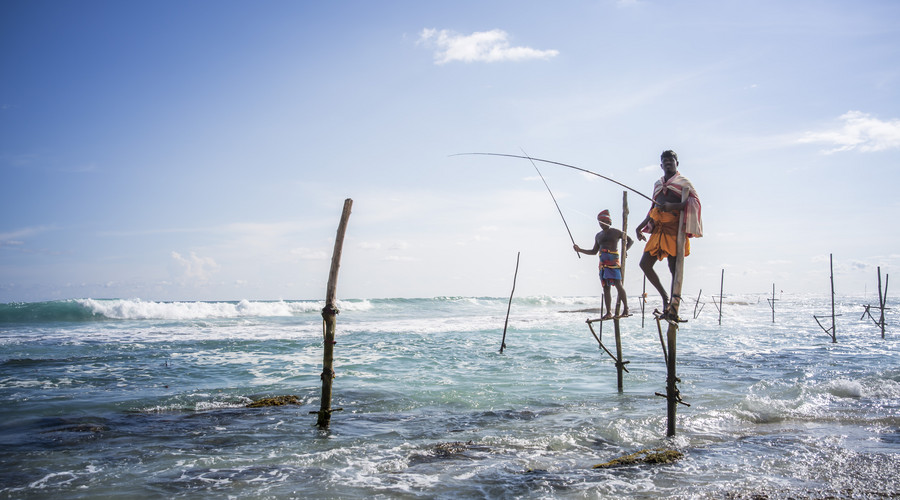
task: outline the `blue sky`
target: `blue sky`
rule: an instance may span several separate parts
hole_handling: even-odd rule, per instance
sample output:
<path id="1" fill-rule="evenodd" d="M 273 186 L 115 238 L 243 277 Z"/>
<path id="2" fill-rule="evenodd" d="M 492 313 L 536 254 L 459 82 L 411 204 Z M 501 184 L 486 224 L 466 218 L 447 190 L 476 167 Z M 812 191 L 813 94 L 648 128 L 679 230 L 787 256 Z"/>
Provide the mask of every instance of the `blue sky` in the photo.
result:
<path id="1" fill-rule="evenodd" d="M 659 152 L 674 148 L 702 199 L 705 236 L 695 241 L 686 265 L 685 294 L 716 292 L 724 268 L 726 293 L 807 292 L 828 292 L 828 254 L 834 254 L 837 293 L 875 293 L 876 265 L 889 275 L 900 266 L 894 192 L 900 178 L 900 4 L 890 1 L 711 1 L 433 2 L 7 1 L 0 4 L 0 302 L 112 297 L 164 300 L 306 299 L 323 298 L 335 233 L 344 198 L 354 199 L 337 292 L 342 298 L 508 295 L 518 252 L 522 252 L 517 295 L 598 295 L 595 258 L 577 258 L 553 202 L 528 161 L 451 154 L 469 152 L 526 153 L 596 171 L 649 194 L 660 173 Z M 579 245 L 589 246 L 598 228 L 594 215 L 605 207 L 621 225 L 622 188 L 566 168 L 540 166 Z M 626 267 L 626 286 L 633 295 L 641 289 L 638 242 Z M 631 193 L 629 233 L 649 209 L 648 202 Z"/>

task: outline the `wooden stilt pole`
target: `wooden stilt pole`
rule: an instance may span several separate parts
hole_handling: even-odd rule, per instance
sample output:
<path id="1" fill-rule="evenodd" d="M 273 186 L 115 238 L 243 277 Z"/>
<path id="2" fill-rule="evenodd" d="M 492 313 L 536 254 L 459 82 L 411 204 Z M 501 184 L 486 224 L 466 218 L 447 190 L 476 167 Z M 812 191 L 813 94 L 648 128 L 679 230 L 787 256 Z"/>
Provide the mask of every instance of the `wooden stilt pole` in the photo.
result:
<path id="1" fill-rule="evenodd" d="M 686 234 L 684 230 L 685 218 L 685 210 L 682 210 L 679 217 L 679 226 L 677 236 L 676 271 L 673 279 L 670 300 L 670 304 L 674 311 L 675 316 L 674 321 L 669 321 L 667 336 L 668 355 L 666 360 L 667 364 L 667 389 L 666 393 L 667 403 L 667 437 L 676 436 L 676 407 L 682 401 L 677 387 L 676 358 L 676 345 L 678 325 L 677 319 L 680 306 L 684 269 L 684 250 Z M 682 201 L 686 200 L 689 194 L 689 189 L 682 189 Z"/>
<path id="2" fill-rule="evenodd" d="M 331 408 L 332 382 L 334 377 L 333 362 L 333 356 L 335 341 L 336 316 L 339 312 L 335 304 L 337 279 L 346 227 L 351 211 L 352 199 L 347 198 L 344 203 L 343 210 L 335 241 L 334 249 L 328 281 L 325 306 L 322 311 L 324 334 L 324 345 L 323 370 L 321 375 L 322 385 L 322 393 L 320 409 L 318 412 L 309 412 L 318 414 L 317 425 L 320 429 L 328 429 L 332 412 L 341 410 Z"/>
<path id="3" fill-rule="evenodd" d="M 500 351 L 501 355 L 506 346 L 505 341 L 509 316 L 511 308 L 511 302 L 512 302 L 516 284 L 517 276 L 519 265 L 520 252 L 517 252 L 517 260 L 514 277 L 512 291 L 510 296 L 506 318 L 504 325 L 503 334 L 501 344 Z"/>
<path id="4" fill-rule="evenodd" d="M 617 386 L 619 392 L 623 392 L 623 370 L 624 366 L 623 362 L 622 347 L 619 316 L 620 312 L 619 300 L 617 299 L 614 316 L 614 330 L 616 346 Z M 622 236 L 620 256 L 620 263 L 621 283 L 624 289 L 627 249 L 627 226 L 629 210 L 627 196 L 627 191 L 623 191 L 623 217 Z"/>

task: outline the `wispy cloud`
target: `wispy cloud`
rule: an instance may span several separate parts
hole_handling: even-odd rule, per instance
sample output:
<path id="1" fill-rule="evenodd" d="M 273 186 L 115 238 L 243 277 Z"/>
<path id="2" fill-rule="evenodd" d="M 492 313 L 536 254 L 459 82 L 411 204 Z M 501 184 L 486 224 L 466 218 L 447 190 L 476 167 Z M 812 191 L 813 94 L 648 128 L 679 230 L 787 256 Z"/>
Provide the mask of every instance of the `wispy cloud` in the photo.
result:
<path id="1" fill-rule="evenodd" d="M 23 240 L 41 233 L 54 229 L 53 227 L 40 226 L 36 227 L 32 227 L 19 229 L 10 232 L 0 233 L 0 246 L 23 245 L 24 241 Z"/>
<path id="2" fill-rule="evenodd" d="M 471 62 L 486 62 L 519 61 L 533 59 L 548 59 L 556 56 L 559 52 L 555 50 L 540 50 L 527 47 L 510 46 L 509 36 L 505 31 L 497 29 L 483 32 L 475 32 L 469 35 L 463 35 L 448 30 L 422 29 L 418 43 L 435 49 L 434 58 L 436 64 L 443 64 L 454 61 Z"/>
<path id="3" fill-rule="evenodd" d="M 219 266 L 211 257 L 201 257 L 192 252 L 189 257 L 184 257 L 177 252 L 172 251 L 171 254 L 175 268 L 180 272 L 179 281 L 186 284 L 203 284 L 207 282 L 212 275 L 219 270 Z"/>
<path id="4" fill-rule="evenodd" d="M 900 148 L 900 120 L 883 121 L 868 114 L 858 111 L 849 111 L 839 118 L 842 123 L 835 129 L 816 132 L 807 132 L 798 141 L 802 143 L 823 143 L 834 146 L 824 152 L 828 154 L 843 151 L 858 150 L 864 152 L 875 152 Z"/>

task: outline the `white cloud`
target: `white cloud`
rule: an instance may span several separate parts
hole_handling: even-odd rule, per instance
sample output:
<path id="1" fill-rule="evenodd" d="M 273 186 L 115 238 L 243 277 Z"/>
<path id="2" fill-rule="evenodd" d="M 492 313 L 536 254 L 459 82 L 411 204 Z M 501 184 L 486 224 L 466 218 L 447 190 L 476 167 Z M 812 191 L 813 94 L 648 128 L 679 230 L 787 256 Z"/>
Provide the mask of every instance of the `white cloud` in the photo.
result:
<path id="1" fill-rule="evenodd" d="M 798 140 L 802 143 L 820 143 L 831 144 L 834 148 L 824 151 L 828 154 L 857 149 L 863 152 L 875 152 L 900 148 L 900 120 L 883 121 L 868 114 L 858 111 L 849 111 L 839 118 L 843 123 L 839 128 L 818 132 L 808 132 Z"/>
<path id="2" fill-rule="evenodd" d="M 187 259 L 177 252 L 172 251 L 171 256 L 177 268 L 180 272 L 180 280 L 185 283 L 196 284 L 202 284 L 207 282 L 212 275 L 219 270 L 219 266 L 211 257 L 199 257 L 193 251 Z"/>
<path id="3" fill-rule="evenodd" d="M 518 61 L 532 59 L 548 59 L 556 56 L 559 52 L 555 50 L 539 50 L 528 47 L 515 47 L 511 46 L 506 32 L 498 29 L 482 32 L 476 32 L 469 35 L 462 35 L 448 30 L 424 29 L 420 34 L 419 43 L 429 47 L 435 47 L 434 59 L 436 64 L 443 64 L 454 61 L 471 62 L 487 62 Z"/>

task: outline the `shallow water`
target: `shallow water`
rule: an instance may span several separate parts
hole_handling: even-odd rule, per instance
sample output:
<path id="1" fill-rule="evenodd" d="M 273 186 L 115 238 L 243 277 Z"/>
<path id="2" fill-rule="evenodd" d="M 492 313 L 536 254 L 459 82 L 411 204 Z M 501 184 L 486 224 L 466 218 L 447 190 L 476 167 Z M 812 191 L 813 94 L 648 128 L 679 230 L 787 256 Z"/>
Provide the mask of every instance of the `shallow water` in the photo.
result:
<path id="1" fill-rule="evenodd" d="M 513 301 L 504 354 L 498 352 L 507 305 L 503 298 L 466 298 L 351 300 L 339 304 L 333 406 L 338 407 L 326 432 L 315 428 L 321 385 L 322 341 L 321 302 L 157 303 L 133 300 L 75 301 L 0 306 L 0 498 L 88 498 L 125 496 L 151 498 L 716 498 L 885 498 L 900 495 L 900 372 L 897 318 L 889 311 L 886 339 L 869 319 L 861 320 L 863 297 L 838 299 L 837 344 L 811 318 L 831 310 L 826 298 L 783 295 L 777 305 L 775 324 L 764 296 L 731 297 L 724 307 L 721 327 L 712 303 L 678 330 L 678 373 L 686 406 L 678 407 L 677 436 L 666 439 L 665 400 L 653 394 L 665 391 L 665 367 L 655 321 L 648 316 L 642 329 L 640 313 L 621 321 L 624 357 L 628 362 L 623 392 L 617 392 L 615 365 L 590 334 L 584 319 L 595 314 L 568 312 L 597 306 L 597 298 L 531 297 Z M 685 453 L 673 464 L 593 469 L 592 465 L 643 449 L 667 446 Z M 248 409 L 243 406 L 259 397 L 296 394 L 303 405 Z M 613 350 L 612 323 L 606 322 L 602 334 L 603 343 Z"/>

